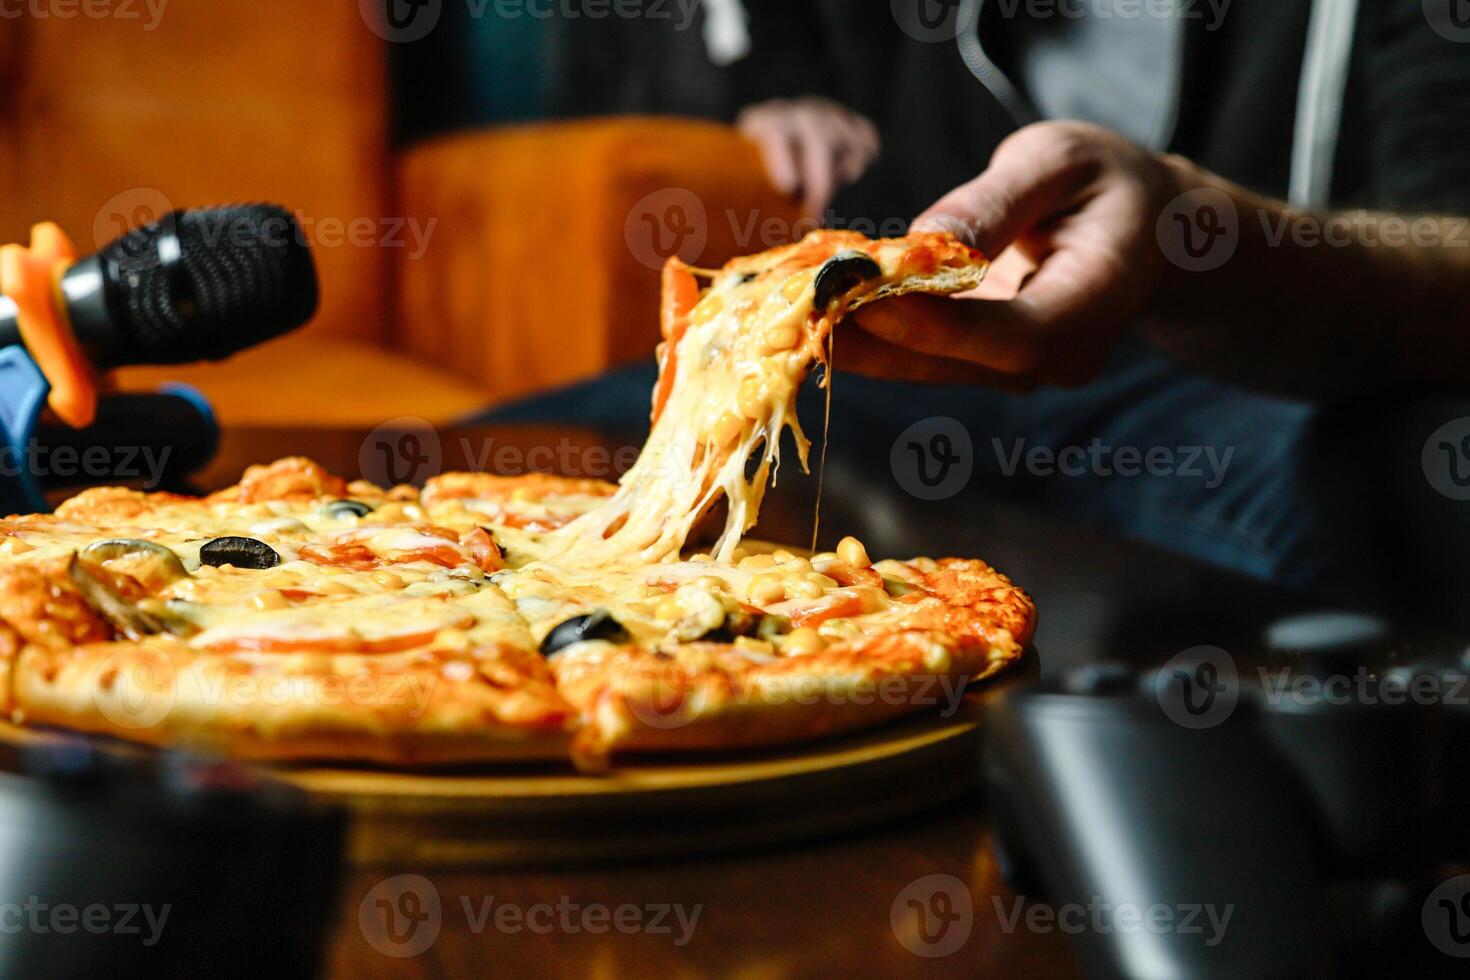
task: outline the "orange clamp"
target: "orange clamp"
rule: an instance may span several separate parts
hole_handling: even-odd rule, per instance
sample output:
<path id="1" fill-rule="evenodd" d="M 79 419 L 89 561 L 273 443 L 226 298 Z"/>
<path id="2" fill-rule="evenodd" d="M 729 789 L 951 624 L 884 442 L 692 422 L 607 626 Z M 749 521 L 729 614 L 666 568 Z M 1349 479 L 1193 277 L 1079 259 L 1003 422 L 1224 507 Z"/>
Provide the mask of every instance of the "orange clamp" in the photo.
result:
<path id="1" fill-rule="evenodd" d="M 19 332 L 26 349 L 50 384 L 48 404 L 58 417 L 70 426 L 83 428 L 94 420 L 98 395 L 98 378 L 75 336 L 61 300 L 61 279 L 76 259 L 75 246 L 55 223 L 45 222 L 32 226 L 29 247 L 16 244 L 0 245 L 0 291 L 16 304 Z"/>

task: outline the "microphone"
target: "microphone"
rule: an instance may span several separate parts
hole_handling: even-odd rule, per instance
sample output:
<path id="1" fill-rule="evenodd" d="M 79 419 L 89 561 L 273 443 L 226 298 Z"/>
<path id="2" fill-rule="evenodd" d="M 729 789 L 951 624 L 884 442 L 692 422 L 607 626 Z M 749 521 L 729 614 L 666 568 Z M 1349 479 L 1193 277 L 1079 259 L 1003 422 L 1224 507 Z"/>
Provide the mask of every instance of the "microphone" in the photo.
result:
<path id="1" fill-rule="evenodd" d="M 75 262 L 61 277 L 58 295 L 76 338 L 92 363 L 100 369 L 141 364 L 178 364 L 219 359 L 292 330 L 311 318 L 318 304 L 318 282 L 310 249 L 294 217 L 280 206 L 256 203 L 209 209 L 177 211 L 131 231 L 93 255 Z M 0 295 L 0 348 L 21 343 L 15 301 Z"/>

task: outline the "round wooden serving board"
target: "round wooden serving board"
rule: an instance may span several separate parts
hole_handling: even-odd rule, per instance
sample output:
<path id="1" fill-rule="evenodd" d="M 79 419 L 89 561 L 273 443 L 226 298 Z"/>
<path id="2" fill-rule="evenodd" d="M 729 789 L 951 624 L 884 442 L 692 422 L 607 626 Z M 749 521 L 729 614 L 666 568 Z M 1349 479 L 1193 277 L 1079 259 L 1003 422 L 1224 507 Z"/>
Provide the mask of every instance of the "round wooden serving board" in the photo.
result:
<path id="1" fill-rule="evenodd" d="M 872 825 L 946 802 L 973 788 L 978 780 L 982 689 L 967 696 L 948 718 L 929 712 L 864 732 L 776 751 L 715 756 L 622 760 L 606 775 L 588 776 L 553 767 L 411 773 L 372 768 L 266 767 L 271 777 L 302 789 L 314 799 L 349 811 L 348 859 L 355 864 L 470 866 L 558 865 L 702 853 L 816 837 Z M 0 722 L 0 742 L 22 745 L 63 736 Z"/>

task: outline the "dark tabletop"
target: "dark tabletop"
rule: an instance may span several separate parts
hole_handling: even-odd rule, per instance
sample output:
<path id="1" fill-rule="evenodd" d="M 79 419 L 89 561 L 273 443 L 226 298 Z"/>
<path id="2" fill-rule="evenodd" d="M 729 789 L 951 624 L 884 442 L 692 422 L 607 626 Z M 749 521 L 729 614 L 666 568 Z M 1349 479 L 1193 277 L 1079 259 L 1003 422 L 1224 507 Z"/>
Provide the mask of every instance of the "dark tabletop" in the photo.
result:
<path id="1" fill-rule="evenodd" d="M 751 977 L 964 975 L 1071 976 L 1077 969 L 1065 935 L 1030 930 L 1013 918 L 1015 895 L 1000 879 L 980 799 L 968 798 L 916 819 L 859 834 L 742 854 L 593 868 L 504 870 L 388 868 L 352 872 L 346 879 L 329 960 L 331 976 L 746 976 Z M 842 533 L 857 534 L 875 556 L 980 555 L 1034 595 L 1041 615 L 1035 644 L 1043 673 L 1100 657 L 1150 664 L 1201 643 L 1249 652 L 1271 618 L 1315 607 L 1308 599 L 1037 512 L 1023 502 L 985 499 L 927 502 L 829 464 L 821 509 L 821 543 L 828 547 Z M 231 483 L 245 466 L 289 454 L 309 455 L 339 473 L 421 481 L 437 470 L 484 467 L 510 472 L 543 469 L 610 478 L 636 451 L 629 441 L 573 429 L 517 427 L 420 431 L 406 444 L 397 431 L 375 433 L 305 428 L 226 431 L 216 460 L 196 479 L 209 489 Z M 357 924 L 359 908 L 371 889 L 388 876 L 421 873 L 434 882 L 443 903 L 442 930 L 430 949 L 410 959 L 389 958 L 370 946 Z M 929 958 L 910 951 L 915 940 L 891 917 L 907 887 L 933 890 L 930 875 L 953 875 L 968 891 L 970 934 L 951 951 L 942 943 L 919 948 L 948 954 Z M 623 930 L 569 913 L 577 927 L 535 932 L 525 924 L 497 929 L 493 910 L 506 903 L 525 909 L 540 903 L 569 909 L 674 906 L 701 911 L 686 943 L 676 923 L 668 933 Z M 811 538 L 815 482 L 788 465 L 755 533 L 765 539 L 807 544 Z"/>

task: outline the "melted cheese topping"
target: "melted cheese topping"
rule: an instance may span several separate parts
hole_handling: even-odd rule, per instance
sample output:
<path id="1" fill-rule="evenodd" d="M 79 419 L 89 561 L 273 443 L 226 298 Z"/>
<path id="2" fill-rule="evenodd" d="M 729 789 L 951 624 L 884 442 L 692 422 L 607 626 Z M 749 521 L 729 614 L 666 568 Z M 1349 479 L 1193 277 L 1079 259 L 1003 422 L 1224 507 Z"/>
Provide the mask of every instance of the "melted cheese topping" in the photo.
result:
<path id="1" fill-rule="evenodd" d="M 723 497 L 729 507 L 724 528 L 711 553 L 720 561 L 729 561 L 743 534 L 755 524 L 764 492 L 779 467 L 782 433 L 790 428 L 803 471 L 807 470 L 810 443 L 796 418 L 797 389 L 813 362 L 825 363 L 824 345 L 835 322 L 864 298 L 884 293 L 916 274 L 933 273 L 937 255 L 903 239 L 874 241 L 849 233 L 815 232 L 797 245 L 734 261 L 713 276 L 712 283 L 667 339 L 674 354 L 662 365 L 660 387 L 669 390 L 643 450 L 612 498 L 550 536 L 551 554 L 563 563 L 601 567 L 677 560 L 699 518 Z M 838 254 L 853 251 L 872 257 L 882 272 L 878 277 L 858 282 L 826 309 L 814 310 L 815 284 L 824 263 Z"/>
<path id="2" fill-rule="evenodd" d="M 55 570 L 98 540 L 135 539 L 170 549 L 183 568 L 145 550 L 97 561 L 123 584 L 126 602 L 196 649 L 253 657 L 315 651 L 384 654 L 407 650 L 531 649 L 567 618 L 606 609 L 636 642 L 657 646 L 729 634 L 732 621 L 743 624 L 734 649 L 755 660 L 799 652 L 801 644 L 894 628 L 915 608 L 882 585 L 887 574 L 849 565 L 830 554 L 807 559 L 786 555 L 741 557 L 740 539 L 756 521 L 764 490 L 778 469 L 783 432 L 790 430 L 803 469 L 810 449 L 794 413 L 798 387 L 813 363 L 822 363 L 833 323 L 855 305 L 946 264 L 974 269 L 978 256 L 940 235 L 874 242 L 850 233 L 822 232 L 788 247 L 730 262 L 700 294 L 691 270 L 673 269 L 691 302 L 667 321 L 655 422 L 644 451 L 610 497 L 587 483 L 527 486 L 477 497 L 389 492 L 361 483 L 347 488 L 361 507 L 342 506 L 341 490 L 244 503 L 227 493 L 200 500 L 93 490 L 59 514 L 0 519 L 0 562 L 42 563 Z M 882 274 L 852 287 L 824 310 L 814 310 L 815 285 L 824 262 L 856 248 L 875 259 Z M 202 546 L 224 535 L 250 536 L 274 548 L 281 562 L 265 569 L 201 564 Z M 698 520 L 722 499 L 729 505 L 723 531 L 709 556 L 680 558 Z M 315 464 L 297 460 L 252 469 L 247 479 L 307 481 Z M 575 656 L 595 657 L 608 643 L 575 643 Z"/>

